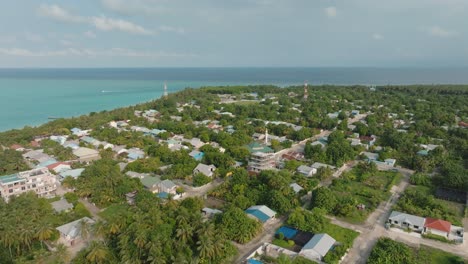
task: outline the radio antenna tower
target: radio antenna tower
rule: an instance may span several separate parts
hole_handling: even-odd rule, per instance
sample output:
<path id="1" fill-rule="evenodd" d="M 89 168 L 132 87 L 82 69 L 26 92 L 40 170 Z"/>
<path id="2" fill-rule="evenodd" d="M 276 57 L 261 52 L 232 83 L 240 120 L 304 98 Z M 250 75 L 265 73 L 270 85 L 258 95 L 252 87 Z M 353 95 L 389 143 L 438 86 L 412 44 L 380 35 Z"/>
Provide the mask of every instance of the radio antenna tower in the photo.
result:
<path id="1" fill-rule="evenodd" d="M 303 99 L 306 100 L 308 99 L 308 84 L 306 80 L 304 83 L 304 94 Z"/>
<path id="2" fill-rule="evenodd" d="M 167 98 L 168 94 L 167 88 L 167 84 L 168 83 L 164 82 L 164 97 Z"/>

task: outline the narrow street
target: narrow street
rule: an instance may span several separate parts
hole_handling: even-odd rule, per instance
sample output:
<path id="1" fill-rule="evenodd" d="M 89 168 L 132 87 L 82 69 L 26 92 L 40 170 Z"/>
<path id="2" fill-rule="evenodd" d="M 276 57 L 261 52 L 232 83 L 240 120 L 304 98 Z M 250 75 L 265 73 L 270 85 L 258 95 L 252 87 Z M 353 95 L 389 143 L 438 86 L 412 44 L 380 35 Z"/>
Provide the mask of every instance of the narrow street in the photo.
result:
<path id="1" fill-rule="evenodd" d="M 365 263 L 372 249 L 376 243 L 379 237 L 384 236 L 385 228 L 384 229 L 385 222 L 391 212 L 391 209 L 398 199 L 401 194 L 402 194 L 409 184 L 408 180 L 412 172 L 406 170 L 401 172 L 404 176 L 399 185 L 391 189 L 392 195 L 386 202 L 382 202 L 375 211 L 371 213 L 363 225 L 355 225 L 336 220 L 332 220 L 333 223 L 346 228 L 361 232 L 354 242 L 352 247 L 349 251 L 342 263 L 347 263 L 351 264 L 358 263 Z"/>
<path id="2" fill-rule="evenodd" d="M 98 207 L 88 201 L 88 200 L 80 198 L 79 201 L 79 202 L 83 204 L 91 214 L 92 216 L 95 220 L 99 220 L 101 219 L 99 215 L 98 214 L 102 211 Z"/>
<path id="3" fill-rule="evenodd" d="M 271 220 L 271 222 L 266 223 L 263 227 L 263 232 L 259 235 L 246 244 L 233 243 L 238 249 L 238 256 L 233 263 L 240 263 L 244 260 L 255 250 L 266 242 L 271 242 L 277 229 L 283 224 L 286 219 L 285 215 L 283 217 Z"/>
<path id="4" fill-rule="evenodd" d="M 185 189 L 185 193 L 182 195 L 181 199 L 184 199 L 190 197 L 199 197 L 204 198 L 205 195 L 210 191 L 216 188 L 221 185 L 224 181 L 223 179 L 217 178 L 210 183 L 199 187 L 194 187 L 182 184 L 183 188 Z"/>

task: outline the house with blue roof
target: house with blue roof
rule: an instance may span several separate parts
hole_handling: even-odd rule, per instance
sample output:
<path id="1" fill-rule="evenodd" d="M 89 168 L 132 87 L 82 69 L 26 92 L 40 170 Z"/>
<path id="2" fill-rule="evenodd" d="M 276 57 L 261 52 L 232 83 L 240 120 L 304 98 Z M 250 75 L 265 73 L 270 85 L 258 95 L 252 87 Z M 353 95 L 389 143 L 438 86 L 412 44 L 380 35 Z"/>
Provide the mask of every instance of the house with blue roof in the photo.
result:
<path id="1" fill-rule="evenodd" d="M 418 150 L 417 155 L 422 156 L 428 156 L 429 154 L 428 150 L 427 150 L 424 149 L 419 151 Z"/>
<path id="2" fill-rule="evenodd" d="M 145 155 L 144 151 L 138 148 L 132 148 L 127 151 L 128 154 L 127 157 L 129 160 L 130 161 L 134 161 L 138 159 L 141 159 L 145 157 Z"/>
<path id="3" fill-rule="evenodd" d="M 71 177 L 75 179 L 77 179 L 82 173 L 85 169 L 83 168 L 79 168 L 77 169 L 67 170 L 59 173 L 61 180 L 62 180 L 67 177 Z"/>
<path id="4" fill-rule="evenodd" d="M 150 135 L 155 137 L 162 133 L 167 132 L 166 130 L 162 129 L 163 130 L 159 129 L 154 129 L 150 130 L 150 131 L 146 133 L 146 135 Z"/>
<path id="5" fill-rule="evenodd" d="M 135 161 L 135 160 L 144 158 L 144 154 L 133 152 L 131 154 L 130 152 L 127 156 L 127 158 L 131 161 Z"/>
<path id="6" fill-rule="evenodd" d="M 56 160 L 52 158 L 51 159 L 44 161 L 38 164 L 35 168 L 41 168 L 46 167 L 55 163 L 57 163 L 57 160 Z"/>
<path id="7" fill-rule="evenodd" d="M 49 139 L 58 143 L 61 145 L 62 145 L 66 142 L 67 138 L 67 136 L 50 136 Z"/>
<path id="8" fill-rule="evenodd" d="M 190 152 L 189 155 L 190 156 L 195 159 L 195 160 L 200 161 L 202 160 L 205 154 L 203 154 L 205 153 L 200 151 L 194 150 Z"/>
<path id="9" fill-rule="evenodd" d="M 92 137 L 88 136 L 85 136 L 81 138 L 81 142 L 82 141 L 86 143 L 90 144 L 94 146 L 99 146 L 100 142 L 96 139 Z"/>
<path id="10" fill-rule="evenodd" d="M 248 208 L 248 209 L 244 211 L 251 217 L 258 220 L 263 223 L 265 223 L 270 220 L 276 217 L 276 212 L 272 210 L 268 207 L 264 205 L 255 205 L 257 206 L 252 206 Z"/>
<path id="11" fill-rule="evenodd" d="M 82 130 L 79 128 L 78 128 L 75 127 L 70 130 L 72 134 L 78 136 L 78 137 L 82 137 L 88 135 L 88 134 L 90 130 Z"/>

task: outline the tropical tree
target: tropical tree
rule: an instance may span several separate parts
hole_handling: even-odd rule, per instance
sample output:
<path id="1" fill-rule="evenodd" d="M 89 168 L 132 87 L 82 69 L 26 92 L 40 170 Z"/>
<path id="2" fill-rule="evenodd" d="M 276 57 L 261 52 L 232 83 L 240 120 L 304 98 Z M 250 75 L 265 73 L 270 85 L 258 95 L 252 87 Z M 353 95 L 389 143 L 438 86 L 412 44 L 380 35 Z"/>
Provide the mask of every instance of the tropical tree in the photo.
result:
<path id="1" fill-rule="evenodd" d="M 51 238 L 55 231 L 53 227 L 47 222 L 43 221 L 40 225 L 36 233 L 36 236 L 39 241 L 41 241 L 41 245 L 43 248 L 43 241 L 47 240 Z"/>
<path id="2" fill-rule="evenodd" d="M 88 253 L 86 254 L 86 258 L 89 262 L 94 263 L 100 264 L 101 263 L 105 263 L 106 261 L 110 256 L 111 255 L 109 250 L 106 245 L 105 245 L 101 242 L 96 241 L 92 241 L 89 248 L 88 249 Z"/>

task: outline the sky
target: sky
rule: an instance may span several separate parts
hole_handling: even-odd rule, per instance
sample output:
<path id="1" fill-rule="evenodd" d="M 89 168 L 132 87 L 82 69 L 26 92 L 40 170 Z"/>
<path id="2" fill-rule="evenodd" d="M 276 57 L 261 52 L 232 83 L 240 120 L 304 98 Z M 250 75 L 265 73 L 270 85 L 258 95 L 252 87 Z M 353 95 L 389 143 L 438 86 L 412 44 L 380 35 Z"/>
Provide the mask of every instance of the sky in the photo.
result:
<path id="1" fill-rule="evenodd" d="M 0 2 L 0 68 L 35 67 L 59 68 L 90 67 L 453 67 L 468 67 L 468 0 L 254 0 L 42 0 L 17 0 Z"/>

